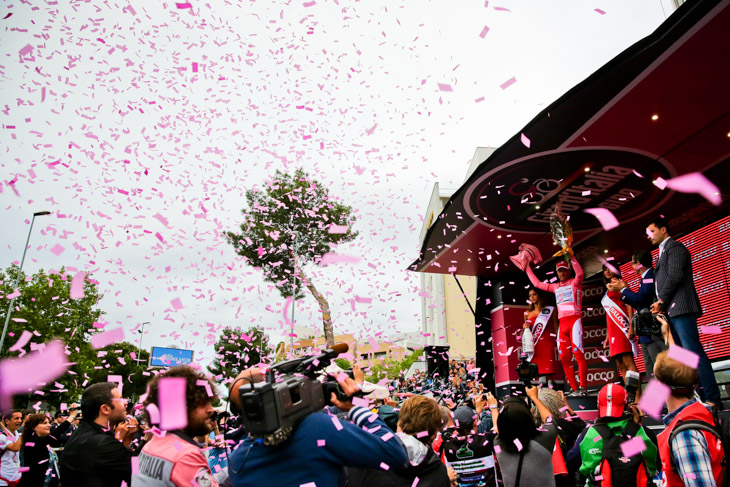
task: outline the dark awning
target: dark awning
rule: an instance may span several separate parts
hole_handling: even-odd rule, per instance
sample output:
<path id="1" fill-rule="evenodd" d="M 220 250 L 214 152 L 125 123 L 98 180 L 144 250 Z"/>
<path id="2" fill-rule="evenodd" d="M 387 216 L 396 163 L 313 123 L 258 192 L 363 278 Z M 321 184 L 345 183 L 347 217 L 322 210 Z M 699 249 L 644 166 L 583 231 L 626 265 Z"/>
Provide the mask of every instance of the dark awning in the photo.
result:
<path id="1" fill-rule="evenodd" d="M 730 0 L 688 0 L 653 33 L 630 47 L 549 106 L 480 165 L 464 185 L 456 191 L 426 234 L 419 259 L 408 268 L 415 271 L 490 276 L 510 265 L 508 258 L 523 241 L 537 246 L 544 254 L 553 249 L 548 224 L 551 208 L 561 198 L 574 230 L 574 249 L 581 260 L 606 250 L 617 260 L 626 260 L 633 249 L 649 247 L 644 237 L 647 220 L 661 213 L 669 219 L 673 234 L 683 233 L 707 221 L 728 214 L 730 137 Z M 659 189 L 652 183 L 658 176 L 666 180 L 691 172 L 701 172 L 719 187 L 724 204 L 716 207 L 700 196 Z M 601 206 L 610 209 L 622 224 L 611 231 L 604 231 L 596 218 L 582 210 Z M 522 133 L 530 140 L 529 148 L 521 141 Z"/>

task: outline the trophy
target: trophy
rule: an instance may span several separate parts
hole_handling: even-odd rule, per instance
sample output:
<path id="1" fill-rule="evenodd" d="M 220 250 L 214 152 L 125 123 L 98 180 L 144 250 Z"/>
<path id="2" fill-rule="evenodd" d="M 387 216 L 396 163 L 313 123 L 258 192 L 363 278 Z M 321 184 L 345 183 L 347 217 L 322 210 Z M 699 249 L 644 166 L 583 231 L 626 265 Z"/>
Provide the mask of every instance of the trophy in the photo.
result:
<path id="1" fill-rule="evenodd" d="M 536 246 L 524 243 L 519 246 L 519 253 L 514 256 L 510 256 L 510 260 L 519 268 L 524 272 L 529 263 L 531 262 L 538 266 L 542 261 L 542 257 Z"/>
<path id="2" fill-rule="evenodd" d="M 550 227 L 554 245 L 561 247 L 561 249 L 553 255 L 554 257 L 563 256 L 567 262 L 573 254 L 572 248 L 573 236 L 572 228 L 566 217 L 562 213 L 558 203 L 555 210 L 551 215 L 550 220 Z"/>

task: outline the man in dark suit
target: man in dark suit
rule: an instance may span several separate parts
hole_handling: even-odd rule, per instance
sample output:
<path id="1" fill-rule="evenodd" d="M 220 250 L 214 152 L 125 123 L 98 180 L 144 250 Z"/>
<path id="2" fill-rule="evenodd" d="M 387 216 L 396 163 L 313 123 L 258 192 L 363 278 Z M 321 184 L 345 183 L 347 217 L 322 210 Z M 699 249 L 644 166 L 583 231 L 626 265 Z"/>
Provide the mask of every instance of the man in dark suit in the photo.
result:
<path id="1" fill-rule="evenodd" d="M 659 257 L 656 264 L 655 277 L 657 299 L 650 308 L 655 313 L 665 313 L 671 319 L 670 328 L 675 343 L 699 356 L 698 372 L 700 379 L 700 393 L 705 401 L 720 405 L 720 394 L 710 362 L 700 342 L 697 321 L 703 311 L 693 281 L 693 274 L 690 254 L 686 247 L 669 236 L 669 227 L 667 221 L 663 216 L 651 221 L 647 228 L 647 233 L 653 244 L 659 246 Z"/>
<path id="2" fill-rule="evenodd" d="M 656 295 L 654 279 L 655 278 L 651 253 L 645 250 L 638 250 L 632 257 L 631 264 L 634 271 L 641 279 L 640 285 L 637 292 L 633 292 L 622 279 L 608 283 L 606 287 L 611 291 L 621 292 L 623 302 L 638 311 L 650 307 L 656 301 Z M 660 334 L 655 336 L 638 336 L 644 362 L 647 378 L 653 377 L 653 370 L 657 355 L 667 348 Z M 634 331 L 632 326 L 629 338 L 633 338 Z"/>

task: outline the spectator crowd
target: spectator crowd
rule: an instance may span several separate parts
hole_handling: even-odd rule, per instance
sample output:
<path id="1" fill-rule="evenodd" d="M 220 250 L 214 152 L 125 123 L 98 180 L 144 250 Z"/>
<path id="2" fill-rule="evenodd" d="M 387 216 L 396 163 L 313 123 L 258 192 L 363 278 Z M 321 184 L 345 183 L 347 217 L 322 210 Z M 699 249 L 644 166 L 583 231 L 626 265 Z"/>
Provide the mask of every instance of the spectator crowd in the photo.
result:
<path id="1" fill-rule="evenodd" d="M 42 487 L 111 486 L 151 487 L 266 486 L 432 486 L 455 487 L 646 486 L 657 480 L 662 486 L 720 487 L 727 472 L 722 429 L 718 421 L 719 392 L 701 354 L 697 368 L 671 357 L 654 335 L 641 342 L 648 371 L 665 390 L 663 429 L 659 435 L 643 424 L 644 414 L 621 383 L 605 384 L 598 393 L 598 419 L 587 421 L 574 411 L 564 393 L 549 383 L 525 386 L 505 398 L 483 388 L 474 361 L 449 361 L 448 376 L 441 377 L 419 372 L 390 381 L 388 398 L 369 399 L 363 372 L 358 366 L 335 377 L 340 389 L 323 398 L 328 405 L 301 418 L 273 442 L 247 429 L 245 425 L 260 420 L 250 403 L 242 403 L 242 393 L 271 382 L 264 368 L 253 367 L 242 372 L 229 385 L 230 412 L 215 412 L 216 384 L 201 371 L 187 365 L 169 368 L 154 375 L 143 398 L 135 405 L 123 397 L 119 385 L 108 381 L 87 386 L 79 402 L 50 418 L 47 414 L 13 410 L 2 413 L 0 437 L 0 486 Z M 648 229 L 663 255 L 654 270 L 647 255 L 637 252 L 631 260 L 646 286 L 634 294 L 610 268 L 603 269 L 607 286 L 616 307 L 624 302 L 663 313 L 664 342 L 671 341 L 695 350 L 697 308 L 691 286 L 691 264 L 686 269 L 686 248 L 669 237 L 665 220 L 652 221 Z M 567 335 L 579 325 L 575 314 L 546 314 L 535 289 L 533 323 L 542 313 L 554 331 Z M 306 401 L 303 390 L 286 396 L 283 406 L 264 394 L 259 405 L 268 415 L 278 406 L 292 408 Z M 636 370 L 630 349 L 620 348 L 614 358 L 624 374 Z M 572 374 L 573 396 L 585 396 L 585 381 Z M 576 285 L 563 265 L 564 281 Z M 579 359 L 578 376 L 585 376 Z M 570 359 L 562 364 L 573 371 Z M 572 358 L 583 352 L 574 348 Z"/>

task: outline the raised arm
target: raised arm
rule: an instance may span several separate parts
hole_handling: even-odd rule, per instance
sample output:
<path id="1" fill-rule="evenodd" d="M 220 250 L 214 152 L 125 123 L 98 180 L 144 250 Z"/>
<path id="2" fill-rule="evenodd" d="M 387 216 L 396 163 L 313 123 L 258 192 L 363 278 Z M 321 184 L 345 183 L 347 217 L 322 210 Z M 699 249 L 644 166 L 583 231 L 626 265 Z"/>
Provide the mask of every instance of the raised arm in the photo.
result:
<path id="1" fill-rule="evenodd" d="M 551 287 L 549 283 L 545 282 L 539 280 L 532 269 L 530 265 L 529 265 L 524 269 L 529 279 L 533 286 L 544 291 L 551 292 Z"/>
<path id="2" fill-rule="evenodd" d="M 582 268 L 577 259 L 574 255 L 571 255 L 571 262 L 573 269 L 575 273 L 575 279 L 582 282 L 584 277 L 584 273 Z"/>

